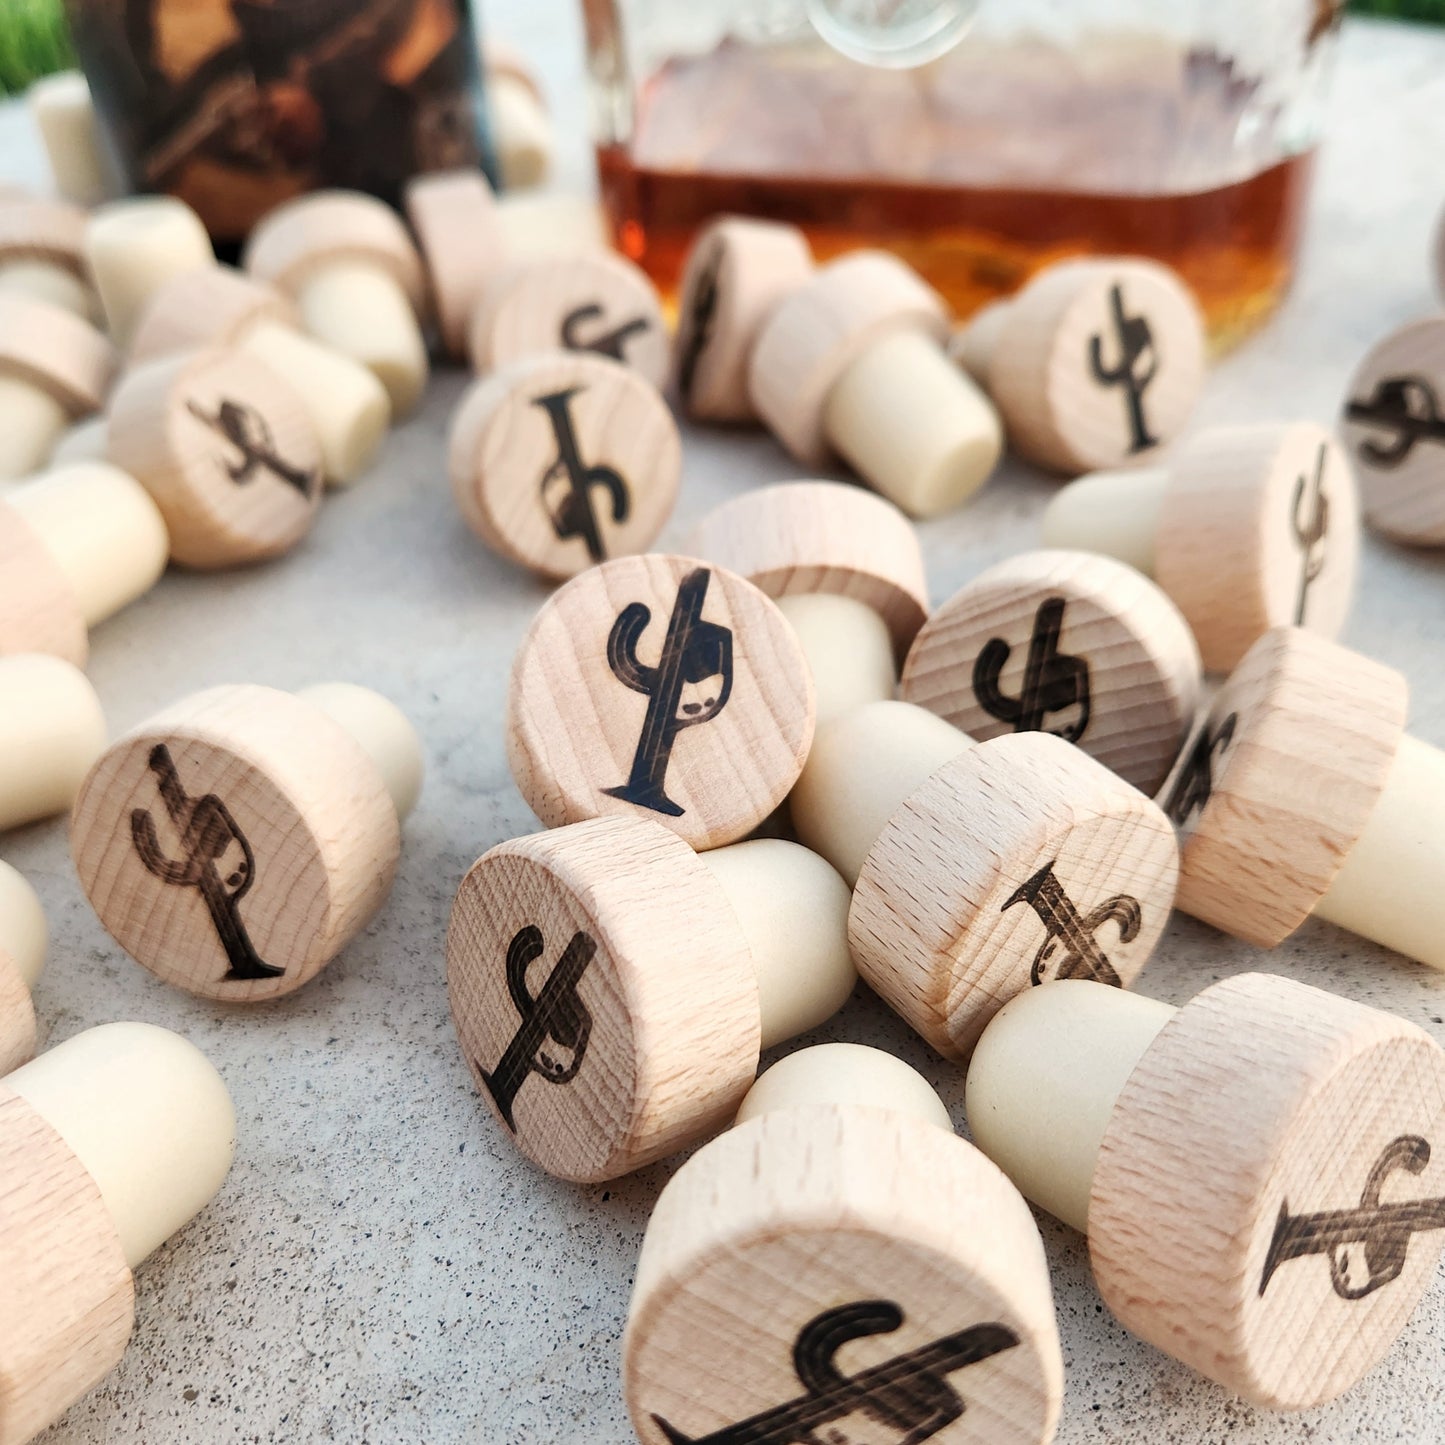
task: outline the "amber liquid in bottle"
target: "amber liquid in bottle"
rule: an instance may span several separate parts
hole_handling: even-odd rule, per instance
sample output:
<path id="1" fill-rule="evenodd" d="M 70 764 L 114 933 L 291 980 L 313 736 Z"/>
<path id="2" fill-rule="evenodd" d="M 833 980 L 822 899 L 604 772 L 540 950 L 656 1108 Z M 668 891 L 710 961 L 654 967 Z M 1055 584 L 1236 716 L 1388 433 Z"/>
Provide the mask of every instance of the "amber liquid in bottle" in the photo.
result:
<path id="1" fill-rule="evenodd" d="M 793 222 L 804 228 L 820 260 L 859 246 L 887 246 L 919 269 L 963 316 L 1018 287 L 1032 272 L 1063 256 L 1084 253 L 1150 255 L 1174 267 L 1195 290 L 1217 346 L 1228 346 L 1267 316 L 1288 288 L 1313 153 L 1282 154 L 1257 86 L 1215 54 L 1183 51 L 1161 40 L 1130 36 L 1094 41 L 1082 55 L 1037 43 L 965 42 L 949 55 L 916 71 L 877 70 L 843 63 L 815 50 L 722 45 L 707 55 L 670 62 L 641 89 L 631 142 L 598 147 L 600 186 L 619 244 L 670 294 L 696 230 L 719 213 L 744 213 Z"/>

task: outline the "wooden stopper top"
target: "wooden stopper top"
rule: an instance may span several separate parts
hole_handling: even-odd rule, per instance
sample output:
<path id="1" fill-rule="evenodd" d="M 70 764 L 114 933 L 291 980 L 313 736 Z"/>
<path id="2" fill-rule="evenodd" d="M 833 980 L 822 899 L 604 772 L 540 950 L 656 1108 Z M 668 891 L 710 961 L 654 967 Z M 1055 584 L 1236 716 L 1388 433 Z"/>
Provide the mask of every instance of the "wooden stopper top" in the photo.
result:
<path id="1" fill-rule="evenodd" d="M 70 843 L 79 879 L 103 924 L 129 954 L 162 979 L 199 996 L 234 1002 L 256 1002 L 290 993 L 314 976 L 369 920 L 388 894 L 401 847 L 398 818 L 384 778 L 356 738 L 319 708 L 283 691 L 251 685 L 215 688 L 183 699 L 117 741 L 101 756 L 82 786 L 73 815 Z"/>
<path id="2" fill-rule="evenodd" d="M 681 470 L 681 443 L 673 416 L 660 394 L 634 371 L 604 357 L 579 351 L 521 358 L 474 382 L 454 414 L 449 437 L 449 468 L 454 494 L 465 521 L 491 549 L 547 578 L 564 579 L 610 556 L 644 551 L 660 533 L 675 505 Z"/>
<path id="3" fill-rule="evenodd" d="M 850 944 L 861 976 L 926 1039 L 947 1058 L 966 1059 L 989 1018 L 1015 994 L 1050 978 L 1084 978 L 1127 987 L 1149 958 L 1168 920 L 1178 878 L 1178 847 L 1167 817 L 1152 801 L 1085 755 L 1045 733 L 1000 737 L 965 751 L 940 767 L 892 814 L 870 849 L 858 876 L 849 922 Z"/>
<path id="4" fill-rule="evenodd" d="M 641 269 L 620 255 L 600 251 L 547 257 L 517 264 L 494 278 L 471 318 L 466 345 L 473 369 L 485 373 L 516 360 L 558 350 L 594 352 L 632 367 L 657 390 L 665 384 L 669 362 L 668 336 L 656 290 Z"/>
<path id="5" fill-rule="evenodd" d="M 525 800 L 547 827 L 603 814 L 650 817 L 665 824 L 697 850 L 720 846 L 749 834 L 782 802 L 802 769 L 814 732 L 814 697 L 811 677 L 795 635 L 774 604 L 756 587 L 724 569 L 679 556 L 651 554 L 605 562 L 567 583 L 544 604 L 524 638 L 513 667 L 508 698 L 507 745 L 512 774 Z"/>
<path id="6" fill-rule="evenodd" d="M 0 497 L 0 655 L 47 652 L 83 669 L 88 659 L 88 632 L 79 597 L 52 551 L 19 510 Z"/>
<path id="7" fill-rule="evenodd" d="M 234 345 L 248 328 L 260 320 L 272 320 L 288 326 L 299 326 L 299 318 L 293 301 L 274 286 L 233 267 L 219 265 L 176 272 L 151 294 L 132 334 L 127 358 L 132 365 L 194 347 Z"/>
<path id="8" fill-rule="evenodd" d="M 1407 324 L 1386 336 L 1368 352 L 1350 381 L 1339 430 L 1358 475 L 1365 519 L 1378 533 L 1407 544 L 1445 546 L 1445 317 L 1433 316 Z"/>
<path id="9" fill-rule="evenodd" d="M 942 343 L 947 331 L 947 313 L 943 301 L 912 269 L 887 252 L 856 251 L 825 265 L 777 306 L 760 329 L 750 360 L 747 386 L 756 412 L 795 458 L 808 464 L 822 464 L 831 453 L 823 422 L 828 393 L 847 367 L 877 340 L 899 329 L 917 329 Z"/>
<path id="10" fill-rule="evenodd" d="M 83 245 L 88 216 L 85 210 L 68 202 L 38 198 L 12 199 L 0 197 L 0 265 L 24 261 L 38 261 L 56 265 L 78 276 L 84 276 Z"/>
<path id="11" fill-rule="evenodd" d="M 142 483 L 160 508 L 170 535 L 173 561 L 205 570 L 256 561 L 287 552 L 310 530 L 321 496 L 321 454 L 317 436 L 299 397 L 260 361 L 243 352 L 215 349 L 187 352 L 149 362 L 124 374 L 112 401 L 108 434 L 108 459 Z"/>
<path id="12" fill-rule="evenodd" d="M 644 818 L 597 818 L 501 844 L 484 855 L 466 875 L 453 906 L 447 941 L 448 988 L 457 1034 L 482 1096 L 523 1153 L 549 1172 L 574 1180 L 600 1181 L 628 1173 L 725 1127 L 755 1076 L 761 1044 L 758 989 L 747 941 L 721 887 L 698 856 L 669 830 Z"/>
<path id="13" fill-rule="evenodd" d="M 407 183 L 404 194 L 405 209 L 425 262 L 443 347 L 455 359 L 466 355 L 468 324 L 481 299 L 485 288 L 503 267 L 506 249 L 495 198 L 486 178 L 479 171 L 472 169 L 419 175 Z"/>
<path id="14" fill-rule="evenodd" d="M 773 485 L 743 493 L 713 509 L 694 529 L 688 551 L 739 573 L 774 598 L 821 593 L 852 597 L 867 604 L 886 621 L 900 662 L 928 614 L 927 589 L 922 551 L 916 530 L 902 512 L 886 500 L 854 486 L 826 481 L 800 481 Z"/>
<path id="15" fill-rule="evenodd" d="M 1384 1357 L 1436 1274 L 1445 1224 L 1445 1054 L 1422 1030 L 1403 1020 L 1286 979 L 1254 974 L 1226 980 L 1201 993 L 1167 1022 L 1124 1085 L 1104 1136 L 1089 1202 L 1089 1243 L 1095 1276 L 1107 1305 L 1129 1329 L 1256 1404 L 1301 1410 L 1330 1400 L 1351 1386 Z"/>
<path id="16" fill-rule="evenodd" d="M 1204 380 L 1205 342 L 1202 314 L 1191 293 L 1171 270 L 1150 260 L 1120 258 L 1070 261 L 1051 267 L 1034 278 L 1009 306 L 1007 319 L 996 327 L 994 348 L 987 362 L 988 384 L 1015 451 L 1037 464 L 1070 474 L 1147 460 L 1179 434 L 1192 413 Z"/>
<path id="17" fill-rule="evenodd" d="M 0 289 L 0 372 L 18 376 L 44 391 L 75 416 L 98 410 L 103 406 L 116 370 L 117 356 L 107 337 L 87 321 L 64 308 L 14 290 Z"/>
<path id="18" fill-rule="evenodd" d="M 383 202 L 358 191 L 328 190 L 301 195 L 269 212 L 251 232 L 242 255 L 245 270 L 291 293 L 304 284 L 307 275 L 337 260 L 367 263 L 390 275 L 405 294 L 414 311 L 422 313 L 426 297 L 425 276 L 420 257 L 398 215 Z"/>
<path id="19" fill-rule="evenodd" d="M 1019 555 L 984 571 L 934 612 L 913 643 L 900 683 L 900 697 L 935 712 L 980 741 L 1009 732 L 1048 731 L 1075 744 L 1150 795 L 1163 783 L 1193 720 L 1200 696 L 1201 668 L 1197 646 L 1181 613 L 1159 587 L 1121 562 L 1082 552 L 1042 550 Z"/>
<path id="20" fill-rule="evenodd" d="M 696 420 L 750 421 L 755 415 L 747 387 L 748 359 L 761 328 L 778 304 L 812 275 L 813 261 L 805 235 L 795 226 L 739 217 L 724 217 L 704 229 L 690 248 L 678 290 L 678 325 L 674 348 L 674 375 L 683 409 Z"/>
<path id="21" fill-rule="evenodd" d="M 965 1141 L 928 1122 L 889 1109 L 827 1104 L 780 1109 L 743 1123 L 693 1155 L 663 1190 L 644 1239 L 623 1346 L 624 1388 L 634 1425 L 646 1445 L 687 1442 L 907 1440 L 1039 1445 L 1052 1439 L 1060 1407 L 1062 1366 L 1046 1263 L 1032 1214 L 1001 1172 Z"/>

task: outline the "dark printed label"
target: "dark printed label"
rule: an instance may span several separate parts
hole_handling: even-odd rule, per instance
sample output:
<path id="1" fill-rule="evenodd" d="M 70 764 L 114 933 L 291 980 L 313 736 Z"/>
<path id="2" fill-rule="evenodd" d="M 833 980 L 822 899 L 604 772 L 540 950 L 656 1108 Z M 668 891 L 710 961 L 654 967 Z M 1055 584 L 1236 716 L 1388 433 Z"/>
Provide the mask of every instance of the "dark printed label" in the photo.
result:
<path id="1" fill-rule="evenodd" d="M 647 332 L 651 323 L 644 317 L 635 317 L 609 329 L 593 330 L 584 335 L 584 329 L 603 318 L 605 314 L 604 307 L 596 302 L 576 307 L 564 316 L 560 329 L 560 344 L 565 350 L 593 352 L 626 363 L 625 347 L 631 337 Z"/>
<path id="2" fill-rule="evenodd" d="M 1295 625 L 1304 625 L 1310 584 L 1322 573 L 1326 559 L 1326 549 L 1321 545 L 1327 537 L 1329 520 L 1329 499 L 1325 491 L 1324 474 L 1328 456 L 1328 443 L 1320 442 L 1312 479 L 1301 474 L 1297 480 L 1293 497 L 1291 521 L 1293 535 L 1301 551 L 1301 571 L 1294 617 Z"/>
<path id="3" fill-rule="evenodd" d="M 1058 651 L 1067 599 L 1051 596 L 1037 610 L 1018 698 L 1007 697 L 1001 690 L 1000 679 L 1012 653 L 1011 645 L 1002 638 L 991 638 L 980 651 L 973 668 L 972 683 L 975 695 L 985 711 L 1011 725 L 1015 732 L 1048 730 L 1073 743 L 1083 738 L 1090 722 L 1090 669 L 1085 658 L 1065 655 Z M 1077 707 L 1077 718 L 1061 727 L 1047 730 L 1044 725 L 1049 715 Z"/>
<path id="4" fill-rule="evenodd" d="M 243 403 L 222 399 L 216 412 L 209 413 L 193 400 L 186 401 L 189 413 L 224 438 L 238 453 L 236 460 L 224 462 L 225 473 L 236 485 L 245 485 L 261 474 L 269 474 L 309 498 L 315 490 L 319 479 L 316 472 L 292 466 L 277 452 L 269 423 L 259 410 Z"/>
<path id="5" fill-rule="evenodd" d="M 1147 317 L 1127 315 L 1121 285 L 1116 283 L 1110 290 L 1111 317 L 1114 330 L 1113 340 L 1118 349 L 1118 360 L 1111 366 L 1106 366 L 1104 359 L 1105 338 L 1101 332 L 1090 338 L 1089 357 L 1091 374 L 1102 386 L 1121 386 L 1125 397 L 1131 435 L 1130 454 L 1137 453 L 1159 444 L 1158 438 L 1150 431 L 1144 409 L 1144 393 L 1158 374 L 1159 356 Z M 1147 354 L 1149 366 L 1141 371 L 1138 364 Z"/>
<path id="6" fill-rule="evenodd" d="M 1445 444 L 1445 419 L 1441 415 L 1437 393 L 1428 380 L 1418 374 L 1386 378 L 1377 383 L 1373 395 L 1367 399 L 1350 399 L 1344 412 L 1348 420 L 1394 435 L 1388 442 L 1367 438 L 1358 443 L 1358 454 L 1372 466 L 1385 469 L 1397 468 L 1410 456 L 1417 444 Z"/>
<path id="7" fill-rule="evenodd" d="M 592 562 L 605 560 L 607 553 L 591 498 L 592 488 L 600 488 L 606 493 L 613 523 L 625 523 L 630 511 L 629 491 L 623 477 L 612 467 L 602 465 L 584 466 L 572 421 L 571 400 L 586 388 L 579 386 L 532 399 L 532 404 L 545 411 L 559 448 L 557 458 L 544 472 L 539 487 L 544 506 L 559 540 L 582 539 Z"/>
<path id="8" fill-rule="evenodd" d="M 1087 979 L 1119 987 L 1122 981 L 1095 936 L 1107 922 L 1117 924 L 1119 942 L 1126 944 L 1136 938 L 1142 925 L 1142 907 L 1137 899 L 1124 893 L 1110 898 L 1086 915 L 1081 915 L 1054 872 L 1053 860 L 1024 883 L 1004 902 L 1002 913 L 1021 903 L 1028 903 L 1045 926 L 1048 936 L 1032 961 L 1031 982 L 1036 985 L 1049 979 Z"/>
<path id="9" fill-rule="evenodd" d="M 700 358 L 711 340 L 719 302 L 719 285 L 725 249 L 721 242 L 717 242 L 701 266 L 693 291 L 691 308 L 684 321 L 678 368 L 678 391 L 684 405 L 690 401 Z"/>
<path id="10" fill-rule="evenodd" d="M 1207 723 L 1200 731 L 1185 763 L 1177 775 L 1164 805 L 1165 814 L 1180 828 L 1185 827 L 1195 812 L 1202 811 L 1211 798 L 1214 784 L 1213 767 L 1232 744 L 1238 722 L 1238 714 L 1230 713 L 1222 721 L 1217 730 L 1212 731 Z"/>

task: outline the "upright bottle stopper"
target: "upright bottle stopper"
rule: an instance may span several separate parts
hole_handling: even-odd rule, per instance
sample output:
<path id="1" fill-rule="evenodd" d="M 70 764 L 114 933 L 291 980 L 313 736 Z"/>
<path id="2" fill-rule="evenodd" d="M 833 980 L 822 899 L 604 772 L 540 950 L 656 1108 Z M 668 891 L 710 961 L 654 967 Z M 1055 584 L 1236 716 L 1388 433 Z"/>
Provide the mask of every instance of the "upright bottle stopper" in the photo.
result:
<path id="1" fill-rule="evenodd" d="M 104 753 L 85 779 L 72 818 L 71 847 L 79 879 L 104 926 L 133 958 L 160 978 L 198 996 L 242 1004 L 292 993 L 322 969 L 371 920 L 390 891 L 400 852 L 400 825 L 419 792 L 423 764 L 416 732 L 393 704 L 371 691 L 346 684 L 330 684 L 293 694 L 251 685 L 218 687 L 182 700 L 125 735 Z"/>
<path id="2" fill-rule="evenodd" d="M 34 1054 L 37 1029 L 36 1015 L 31 995 L 44 966 L 49 928 L 38 896 L 23 875 L 0 859 L 0 1076 L 27 1062 Z"/>
<path id="3" fill-rule="evenodd" d="M 552 164 L 553 132 L 545 94 L 525 57 L 513 47 L 488 36 L 481 52 L 491 132 L 504 186 L 508 191 L 537 186 L 545 180 Z"/>
<path id="4" fill-rule="evenodd" d="M 84 210 L 67 202 L 31 197 L 0 200 L 0 291 L 12 290 L 70 311 L 87 321 L 92 320 L 97 302 L 86 275 L 83 244 L 88 217 Z"/>
<path id="5" fill-rule="evenodd" d="M 1046 1263 L 1036 1224 L 1022 1198 L 999 1170 L 953 1131 L 946 1110 L 926 1081 L 892 1055 L 836 1042 L 793 1053 L 762 1075 L 744 1100 L 735 1126 L 688 1159 L 662 1192 L 644 1237 L 623 1344 L 623 1384 L 635 1428 L 646 1445 L 802 1440 L 988 1441 L 992 1445 L 1044 1445 L 1054 1437 L 1062 1393 L 1062 1361 Z"/>
<path id="6" fill-rule="evenodd" d="M 1180 1009 L 1083 981 L 1057 982 L 1019 996 L 999 1013 L 980 1039 L 969 1070 L 966 1107 L 972 1136 L 1034 1202 L 1087 1235 L 1095 1280 L 1106 1304 L 1129 1330 L 1253 1403 L 1276 1409 L 1313 1408 L 1350 1388 L 1384 1358 L 1435 1276 L 1445 1227 L 1445 1151 L 1434 1153 L 1445 1128 L 1445 1054 L 1421 1029 L 1398 1018 L 1283 978 L 1248 973 L 1211 986 Z"/>
<path id="7" fill-rule="evenodd" d="M 84 777 L 106 745 L 106 724 L 96 692 L 81 670 L 57 656 L 38 653 L 0 656 L 0 832 L 68 811 Z"/>
<path id="8" fill-rule="evenodd" d="M 84 73 L 67 69 L 34 81 L 27 92 L 27 103 L 47 156 L 58 194 L 67 201 L 88 209 L 121 194 L 121 184 L 103 151 L 91 92 Z"/>

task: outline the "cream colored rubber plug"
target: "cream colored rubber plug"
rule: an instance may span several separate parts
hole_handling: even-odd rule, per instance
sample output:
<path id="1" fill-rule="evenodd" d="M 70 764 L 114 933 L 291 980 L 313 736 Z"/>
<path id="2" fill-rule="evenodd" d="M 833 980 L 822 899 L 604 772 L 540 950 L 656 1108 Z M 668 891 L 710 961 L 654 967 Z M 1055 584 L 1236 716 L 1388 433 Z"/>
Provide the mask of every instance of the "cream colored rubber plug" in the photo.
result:
<path id="1" fill-rule="evenodd" d="M 795 844 L 773 839 L 744 842 L 699 855 L 662 825 L 642 818 L 604 817 L 499 844 L 472 866 L 453 905 L 447 943 L 447 975 L 453 1018 L 466 1060 L 496 1117 L 529 1159 L 565 1178 L 597 1182 L 630 1172 L 706 1137 L 726 1123 L 755 1076 L 760 1052 L 823 1022 L 845 1003 L 857 978 L 846 945 L 849 889 L 825 861 Z M 683 952 L 698 962 L 683 975 L 675 965 Z"/>
<path id="2" fill-rule="evenodd" d="M 34 1055 L 37 1027 L 31 994 L 44 966 L 49 930 L 39 899 L 26 878 L 7 863 L 0 861 L 0 1075 L 6 1074 L 28 1061 Z"/>
<path id="3" fill-rule="evenodd" d="M 199 996 L 246 1004 L 292 993 L 317 973 L 368 923 L 389 894 L 400 853 L 400 823 L 419 792 L 422 764 L 417 734 L 392 703 L 362 688 L 329 683 L 295 695 L 259 686 L 223 686 L 186 698 L 119 739 L 90 770 L 77 800 L 71 827 L 72 852 L 80 882 L 108 931 L 132 957 L 163 980 Z"/>
<path id="4" fill-rule="evenodd" d="M 70 663 L 46 654 L 0 655 L 0 832 L 68 811 L 87 772 L 106 745 L 106 725 L 99 699 L 85 675 Z"/>
<path id="5" fill-rule="evenodd" d="M 88 216 L 79 206 L 47 198 L 0 198 L 0 290 L 12 290 L 70 311 L 86 321 L 92 320 L 96 301 L 86 275 L 83 242 Z"/>
<path id="6" fill-rule="evenodd" d="M 763 1074 L 746 1098 L 736 1126 L 698 1151 L 673 1177 L 658 1200 L 644 1240 L 623 1345 L 624 1390 L 639 1437 L 649 1445 L 732 1440 L 974 1439 L 1017 1445 L 1042 1445 L 1053 1438 L 1062 1390 L 1061 1356 L 1043 1248 L 1028 1207 L 1000 1171 L 951 1130 L 946 1112 L 926 1081 L 893 1057 L 855 1045 L 825 1044 L 790 1055 Z"/>
<path id="7" fill-rule="evenodd" d="M 545 97 L 538 80 L 522 54 L 510 46 L 489 38 L 481 51 L 492 136 L 504 186 L 510 191 L 537 186 L 545 180 L 551 168 L 554 145 L 553 129 Z"/>
<path id="8" fill-rule="evenodd" d="M 27 91 L 27 103 L 46 152 L 58 193 L 67 201 L 83 207 L 93 207 L 120 194 L 122 188 L 101 148 L 92 96 L 85 75 L 76 69 L 50 75 L 34 82 Z"/>
<path id="9" fill-rule="evenodd" d="M 32 1438 L 107 1375 L 123 1356 L 135 1320 L 132 1269 L 197 1215 L 219 1191 L 235 1154 L 235 1116 L 225 1085 L 201 1052 L 182 1037 L 146 1023 L 112 1023 L 74 1036 L 0 1081 L 0 1171 L 8 1185 L 0 1196 L 0 1375 L 6 1381 L 4 1439 L 19 1442 Z"/>
<path id="10" fill-rule="evenodd" d="M 985 1029 L 969 1069 L 966 1104 L 972 1136 L 1032 1200 L 1087 1233 L 1095 1279 L 1106 1304 L 1129 1330 L 1256 1404 L 1277 1409 L 1309 1409 L 1346 1391 L 1384 1357 L 1435 1276 L 1442 1242 L 1437 1196 L 1445 1192 L 1445 1152 L 1434 1149 L 1445 1125 L 1445 1054 L 1421 1029 L 1398 1018 L 1283 978 L 1248 973 L 1210 987 L 1180 1009 L 1087 982 L 1056 982 L 1019 995 Z"/>

